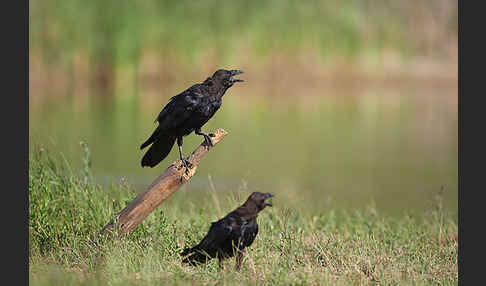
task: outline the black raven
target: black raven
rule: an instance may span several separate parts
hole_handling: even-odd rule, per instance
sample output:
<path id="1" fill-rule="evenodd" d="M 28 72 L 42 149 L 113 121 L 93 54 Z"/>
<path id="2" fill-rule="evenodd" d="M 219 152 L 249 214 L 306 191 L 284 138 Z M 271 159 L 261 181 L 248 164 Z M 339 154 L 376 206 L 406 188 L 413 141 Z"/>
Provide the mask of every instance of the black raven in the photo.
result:
<path id="1" fill-rule="evenodd" d="M 155 121 L 158 121 L 159 125 L 152 134 L 139 148 L 142 149 L 151 144 L 152 144 L 141 160 L 142 167 L 147 166 L 154 167 L 168 155 L 177 139 L 180 158 L 187 169 L 190 163 L 184 159 L 182 152 L 183 136 L 189 135 L 193 131 L 198 135 L 204 136 L 206 144 L 212 145 L 210 135 L 202 132 L 201 128 L 215 113 L 220 107 L 222 103 L 222 98 L 228 88 L 230 88 L 236 82 L 244 81 L 233 76 L 240 74 L 244 71 L 236 70 L 228 70 L 220 69 L 215 72 L 212 77 L 207 78 L 203 83 L 196 84 L 179 94 L 171 98 L 169 102 L 162 110 Z"/>
<path id="2" fill-rule="evenodd" d="M 246 201 L 245 203 L 221 219 L 212 223 L 207 234 L 198 245 L 191 248 L 187 248 L 180 254 L 183 258 L 182 262 L 193 265 L 197 262 L 204 263 L 213 258 L 218 258 L 220 266 L 222 266 L 222 260 L 226 258 L 233 257 L 237 252 L 236 263 L 236 270 L 240 269 L 245 248 L 252 244 L 258 232 L 258 225 L 256 220 L 257 214 L 267 206 L 273 206 L 268 200 L 275 195 L 268 193 L 253 192 Z"/>

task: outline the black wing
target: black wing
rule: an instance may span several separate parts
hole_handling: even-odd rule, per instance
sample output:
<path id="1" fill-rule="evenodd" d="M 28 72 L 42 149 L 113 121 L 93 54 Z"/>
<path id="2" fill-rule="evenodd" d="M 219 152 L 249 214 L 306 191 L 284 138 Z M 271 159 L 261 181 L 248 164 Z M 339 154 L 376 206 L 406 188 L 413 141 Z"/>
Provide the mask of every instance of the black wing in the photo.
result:
<path id="1" fill-rule="evenodd" d="M 216 222 L 213 222 L 207 234 L 203 239 L 198 245 L 197 248 L 207 253 L 213 258 L 216 254 L 217 250 L 222 248 L 225 242 L 230 238 L 231 238 L 231 234 L 234 228 L 231 224 L 226 221 L 220 221 Z"/>
<path id="2" fill-rule="evenodd" d="M 243 238 L 242 243 L 244 245 L 240 245 L 244 248 L 249 246 L 253 243 L 255 238 L 258 233 L 258 223 L 257 225 L 255 218 L 247 223 L 243 224 L 241 228 L 241 233 Z"/>
<path id="3" fill-rule="evenodd" d="M 187 263 L 193 264 L 195 262 L 203 263 L 208 261 L 208 256 L 211 258 L 215 258 L 219 250 L 224 246 L 226 241 L 230 238 L 233 228 L 230 223 L 228 225 L 224 219 L 217 222 L 213 222 L 206 236 L 202 239 L 200 243 L 194 247 L 185 249 L 180 255 L 184 257 L 182 262 Z"/>
<path id="4" fill-rule="evenodd" d="M 159 128 L 162 133 L 175 129 L 182 125 L 185 121 L 189 119 L 196 108 L 200 101 L 203 96 L 199 88 L 199 84 L 193 86 L 185 91 L 171 98 L 169 102 L 163 109 L 159 114 L 155 121 L 159 121 Z"/>

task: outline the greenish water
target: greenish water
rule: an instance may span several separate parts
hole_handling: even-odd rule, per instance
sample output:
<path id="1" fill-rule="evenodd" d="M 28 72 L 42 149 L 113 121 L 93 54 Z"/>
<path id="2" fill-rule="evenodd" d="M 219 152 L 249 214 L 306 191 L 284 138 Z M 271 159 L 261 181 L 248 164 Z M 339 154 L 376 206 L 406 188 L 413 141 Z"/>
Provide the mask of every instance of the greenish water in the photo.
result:
<path id="1" fill-rule="evenodd" d="M 222 107 L 203 129 L 208 132 L 222 127 L 229 132 L 222 142 L 205 157 L 192 180 L 170 198 L 178 200 L 191 198 L 195 205 L 211 188 L 217 192 L 266 191 L 276 194 L 274 202 L 304 211 L 317 212 L 324 211 L 332 206 L 350 209 L 362 209 L 373 199 L 379 212 L 395 216 L 411 213 L 419 215 L 432 206 L 442 187 L 444 208 L 457 217 L 458 164 L 457 87 L 409 82 L 393 87 L 388 87 L 364 84 L 362 88 L 336 88 L 330 89 L 303 87 L 296 89 L 280 89 L 278 93 L 270 93 L 269 88 L 246 86 L 232 88 L 225 96 Z M 182 86 L 173 86 L 154 96 L 141 91 L 109 95 L 90 94 L 37 96 L 33 90 L 30 95 L 29 116 L 30 152 L 37 152 L 40 147 L 55 155 L 61 152 L 76 173 L 83 167 L 81 141 L 87 142 L 90 148 L 93 174 L 97 182 L 104 184 L 120 183 L 121 177 L 141 191 L 172 162 L 178 159 L 177 147 L 173 149 L 168 158 L 154 169 L 140 168 L 140 160 L 144 153 L 138 148 L 156 126 L 153 121 L 170 97 L 183 90 Z M 203 139 L 192 134 L 185 138 L 183 149 L 187 156 Z"/>

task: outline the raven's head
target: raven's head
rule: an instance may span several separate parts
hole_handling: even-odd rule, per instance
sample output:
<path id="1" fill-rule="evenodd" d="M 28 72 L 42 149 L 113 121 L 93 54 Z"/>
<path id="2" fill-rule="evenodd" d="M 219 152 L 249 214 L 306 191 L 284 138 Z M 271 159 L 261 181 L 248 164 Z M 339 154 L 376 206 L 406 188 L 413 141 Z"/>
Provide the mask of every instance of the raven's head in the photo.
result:
<path id="1" fill-rule="evenodd" d="M 217 82 L 223 86 L 227 88 L 231 87 L 235 82 L 243 82 L 243 80 L 242 79 L 234 78 L 235 75 L 241 74 L 244 72 L 240 70 L 229 70 L 219 69 L 213 74 L 212 79 Z"/>
<path id="2" fill-rule="evenodd" d="M 248 201 L 252 201 L 257 207 L 259 210 L 263 210 L 266 206 L 272 206 L 272 204 L 270 201 L 271 198 L 275 196 L 274 195 L 270 193 L 253 192 L 250 196 L 249 195 Z"/>

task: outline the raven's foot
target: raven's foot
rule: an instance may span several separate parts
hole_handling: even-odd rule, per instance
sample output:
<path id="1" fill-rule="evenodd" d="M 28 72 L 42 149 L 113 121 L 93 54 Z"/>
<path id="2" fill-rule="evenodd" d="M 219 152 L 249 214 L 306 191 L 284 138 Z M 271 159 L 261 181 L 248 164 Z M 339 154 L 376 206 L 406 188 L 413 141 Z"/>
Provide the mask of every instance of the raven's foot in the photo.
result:
<path id="1" fill-rule="evenodd" d="M 188 174 L 190 169 L 193 167 L 193 164 L 187 160 L 183 158 L 182 160 L 181 158 L 182 162 L 182 163 L 186 169 L 186 174 Z"/>
<path id="2" fill-rule="evenodd" d="M 201 131 L 199 127 L 198 129 L 195 130 L 195 134 L 199 135 L 204 136 L 204 145 L 212 147 L 213 145 L 211 138 L 211 137 L 215 137 L 215 135 L 211 133 L 207 134 Z"/>
<path id="3" fill-rule="evenodd" d="M 205 134 L 203 135 L 205 139 L 205 145 L 208 146 L 212 146 L 210 147 L 214 146 L 212 142 L 211 137 L 213 137 L 216 135 L 212 134 Z"/>
<path id="4" fill-rule="evenodd" d="M 225 270 L 224 269 L 223 259 L 219 258 L 218 259 L 218 272 L 221 271 Z"/>

